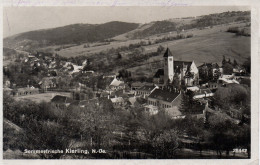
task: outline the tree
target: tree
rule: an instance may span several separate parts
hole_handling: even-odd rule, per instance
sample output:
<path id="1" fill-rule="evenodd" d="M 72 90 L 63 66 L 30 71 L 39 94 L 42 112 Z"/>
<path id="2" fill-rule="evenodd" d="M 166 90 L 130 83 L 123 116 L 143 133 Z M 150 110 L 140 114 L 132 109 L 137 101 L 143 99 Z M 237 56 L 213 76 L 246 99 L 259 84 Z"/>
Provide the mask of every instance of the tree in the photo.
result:
<path id="1" fill-rule="evenodd" d="M 245 62 L 244 62 L 242 66 L 245 68 L 247 73 L 251 73 L 251 57 L 248 57 Z"/>
<path id="2" fill-rule="evenodd" d="M 238 64 L 236 60 L 234 58 L 233 65 L 235 68 Z"/>
<path id="3" fill-rule="evenodd" d="M 174 156 L 174 152 L 178 147 L 179 145 L 177 133 L 175 130 L 171 129 L 172 130 L 166 130 L 164 131 L 158 136 L 153 139 L 153 143 L 152 144 L 155 149 L 155 153 L 157 159 L 157 157 L 162 158 L 173 158 Z"/>
<path id="4" fill-rule="evenodd" d="M 224 54 L 223 56 L 222 65 L 226 64 L 226 60 Z"/>
<path id="5" fill-rule="evenodd" d="M 250 90 L 248 86 L 237 84 L 233 84 L 235 85 L 230 85 L 227 87 L 221 87 L 217 89 L 213 98 L 214 100 L 214 104 L 221 108 L 226 109 L 230 109 L 228 108 L 232 105 L 234 106 L 238 105 L 243 106 L 250 102 Z"/>
<path id="6" fill-rule="evenodd" d="M 163 52 L 165 48 L 164 47 L 160 45 L 157 49 L 158 54 L 159 53 Z"/>
<path id="7" fill-rule="evenodd" d="M 232 64 L 230 58 L 229 58 L 227 63 Z"/>
<path id="8" fill-rule="evenodd" d="M 181 89 L 181 85 L 180 87 L 181 84 L 178 74 L 175 73 L 173 79 L 172 84 L 173 88 L 175 88 L 179 90 Z"/>
<path id="9" fill-rule="evenodd" d="M 81 139 L 86 142 L 86 146 L 94 147 L 98 148 L 107 147 L 109 144 L 109 139 L 111 138 L 114 125 L 115 116 L 111 113 L 109 111 L 105 110 L 105 103 L 97 100 L 91 100 L 93 101 L 89 101 L 88 106 L 79 109 L 78 107 L 72 107 L 66 111 L 67 121 L 68 119 L 67 123 L 71 126 L 67 127 L 69 128 L 73 126 L 76 133 L 75 133 L 78 137 L 82 137 Z"/>
<path id="10" fill-rule="evenodd" d="M 117 59 L 121 59 L 122 57 L 121 53 L 118 53 L 117 55 Z"/>
<path id="11" fill-rule="evenodd" d="M 142 129 L 144 133 L 145 139 L 148 144 L 151 144 L 153 140 L 157 137 L 165 130 L 169 130 L 172 126 L 172 121 L 165 111 L 162 109 L 160 109 L 158 113 L 158 114 L 152 116 L 142 115 L 142 118 L 139 118 L 140 126 Z"/>
<path id="12" fill-rule="evenodd" d="M 221 75 L 221 73 L 219 69 L 216 69 L 213 74 L 213 80 L 216 80 L 214 81 L 218 80 Z"/>
<path id="13" fill-rule="evenodd" d="M 189 103 L 187 97 L 184 93 L 182 93 L 182 97 L 180 107 L 179 105 L 179 110 L 183 113 L 185 114 L 190 111 L 190 108 Z"/>
<path id="14" fill-rule="evenodd" d="M 218 113 L 218 114 L 211 115 L 209 118 L 209 124 L 210 126 L 208 131 L 210 132 L 210 136 L 208 136 L 208 143 L 211 143 L 210 144 L 220 157 L 222 156 L 222 152 L 226 150 L 226 156 L 229 156 L 229 151 L 231 151 L 235 148 L 243 147 L 244 148 L 248 148 L 248 153 L 250 157 L 250 131 L 250 127 L 246 125 L 238 125 L 234 123 L 228 118 L 227 119 L 226 114 L 222 113 Z"/>
<path id="15" fill-rule="evenodd" d="M 223 73 L 226 74 L 231 75 L 233 72 L 233 66 L 231 64 L 227 63 L 226 62 L 223 66 Z"/>

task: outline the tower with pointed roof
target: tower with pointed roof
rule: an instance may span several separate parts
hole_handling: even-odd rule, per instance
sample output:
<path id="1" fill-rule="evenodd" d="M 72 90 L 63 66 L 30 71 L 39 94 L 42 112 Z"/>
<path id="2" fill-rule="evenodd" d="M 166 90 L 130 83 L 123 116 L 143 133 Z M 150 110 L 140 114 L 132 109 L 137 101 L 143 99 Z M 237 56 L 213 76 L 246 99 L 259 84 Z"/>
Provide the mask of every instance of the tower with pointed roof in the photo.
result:
<path id="1" fill-rule="evenodd" d="M 167 48 L 165 52 L 163 58 L 164 56 L 164 82 L 165 86 L 169 81 L 171 83 L 173 81 L 174 71 L 174 67 L 173 56 L 169 48 Z"/>

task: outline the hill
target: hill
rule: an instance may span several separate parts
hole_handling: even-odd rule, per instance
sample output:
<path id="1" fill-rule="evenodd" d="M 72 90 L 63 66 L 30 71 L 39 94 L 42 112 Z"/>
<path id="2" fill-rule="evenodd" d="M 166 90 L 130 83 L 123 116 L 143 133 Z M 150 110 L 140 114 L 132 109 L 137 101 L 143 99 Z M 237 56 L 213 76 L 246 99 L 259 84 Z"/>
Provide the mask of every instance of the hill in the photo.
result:
<path id="1" fill-rule="evenodd" d="M 204 63 L 217 63 L 221 65 L 221 62 L 223 58 L 223 54 L 227 59 L 231 58 L 232 63 L 235 58 L 239 64 L 243 64 L 250 55 L 250 37 L 242 36 L 236 36 L 235 34 L 229 33 L 222 31 L 223 32 L 217 31 L 219 32 L 207 33 L 201 34 L 194 37 L 176 41 L 170 41 L 163 44 L 165 48 L 168 46 L 172 53 L 176 61 L 177 60 L 190 61 L 194 61 L 196 64 L 198 66 Z M 133 67 L 124 66 L 133 73 L 140 75 L 153 76 L 157 69 L 163 67 L 162 63 L 156 63 L 156 61 L 160 61 L 164 58 L 162 53 L 145 61 L 138 63 Z M 157 45 L 152 45 L 146 48 L 152 51 L 156 51 L 156 50 L 160 44 L 155 44 Z M 147 63 L 155 63 L 156 65 L 155 66 L 147 65 Z"/>
<path id="2" fill-rule="evenodd" d="M 75 24 L 56 28 L 44 30 L 40 30 L 27 32 L 23 33 L 10 37 L 4 39 L 4 46 L 11 48 L 17 48 L 19 47 L 25 50 L 41 47 L 52 45 L 73 44 L 78 44 L 88 42 L 97 42 L 105 40 L 127 32 L 137 28 L 140 24 L 132 23 L 121 22 L 113 21 L 115 22 L 110 22 L 102 24 Z"/>
<path id="3" fill-rule="evenodd" d="M 137 31 L 133 32 L 129 32 L 128 37 L 133 38 L 142 38 L 158 34 L 172 32 L 176 31 L 179 32 L 185 30 L 187 30 L 197 28 L 202 28 L 209 27 L 217 25 L 225 24 L 235 22 L 250 22 L 250 12 L 248 11 L 236 11 L 238 12 L 232 11 L 234 12 L 228 12 L 213 14 L 203 16 L 195 17 L 179 18 L 154 22 L 146 24 L 140 27 L 147 27 Z"/>

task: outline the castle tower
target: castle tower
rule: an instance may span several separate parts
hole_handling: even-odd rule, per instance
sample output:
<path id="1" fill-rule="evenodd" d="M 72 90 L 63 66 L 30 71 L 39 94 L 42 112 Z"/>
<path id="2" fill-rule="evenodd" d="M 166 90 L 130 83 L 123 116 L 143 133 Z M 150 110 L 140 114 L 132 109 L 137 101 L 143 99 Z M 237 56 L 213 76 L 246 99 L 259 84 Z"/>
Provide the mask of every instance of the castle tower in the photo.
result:
<path id="1" fill-rule="evenodd" d="M 166 85 L 168 82 L 169 79 L 171 83 L 173 81 L 174 71 L 174 67 L 173 56 L 169 49 L 170 48 L 167 48 L 165 53 L 164 54 L 163 58 L 164 56 L 164 84 Z"/>

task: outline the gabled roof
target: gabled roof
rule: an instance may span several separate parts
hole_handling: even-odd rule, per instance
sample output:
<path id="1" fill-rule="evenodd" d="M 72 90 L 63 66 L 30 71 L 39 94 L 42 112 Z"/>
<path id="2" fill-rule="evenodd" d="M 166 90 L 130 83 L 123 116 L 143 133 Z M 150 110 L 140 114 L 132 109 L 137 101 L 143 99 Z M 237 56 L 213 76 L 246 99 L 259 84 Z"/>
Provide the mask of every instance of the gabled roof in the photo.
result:
<path id="1" fill-rule="evenodd" d="M 169 48 L 167 48 L 165 52 L 163 57 L 166 57 L 173 56 Z"/>
<path id="2" fill-rule="evenodd" d="M 118 98 L 113 98 L 109 99 L 113 102 L 112 103 L 124 102 L 124 99 L 122 97 L 116 97 Z"/>
<path id="3" fill-rule="evenodd" d="M 136 97 L 129 97 L 128 101 L 132 104 L 130 105 L 134 105 L 136 102 Z"/>
<path id="4" fill-rule="evenodd" d="M 156 89 L 147 97 L 150 98 L 161 100 L 168 102 L 170 102 L 171 103 L 180 93 L 175 92 L 174 90 L 170 91 L 169 89 Z"/>
<path id="5" fill-rule="evenodd" d="M 111 86 L 120 86 L 124 84 L 124 82 L 116 79 L 117 78 L 114 78 L 110 85 Z"/>

